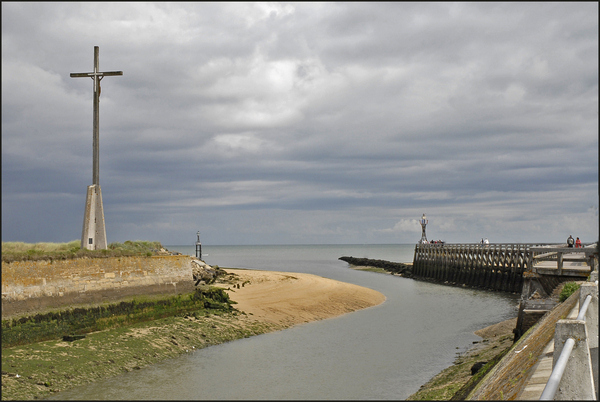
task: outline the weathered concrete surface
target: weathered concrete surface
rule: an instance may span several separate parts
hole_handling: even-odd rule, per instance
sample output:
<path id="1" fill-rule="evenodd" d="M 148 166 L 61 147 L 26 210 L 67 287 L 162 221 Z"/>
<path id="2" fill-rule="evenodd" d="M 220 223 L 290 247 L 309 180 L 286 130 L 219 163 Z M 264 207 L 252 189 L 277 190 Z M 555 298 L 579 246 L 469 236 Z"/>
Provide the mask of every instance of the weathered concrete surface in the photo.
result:
<path id="1" fill-rule="evenodd" d="M 83 225 L 81 243 L 81 248 L 92 250 L 107 249 L 107 242 L 104 216 L 101 189 L 99 184 L 95 184 L 88 186 L 87 191 Z"/>
<path id="2" fill-rule="evenodd" d="M 586 320 L 589 338 L 589 348 L 598 348 L 598 299 L 598 287 L 595 283 L 587 283 L 581 284 L 579 304 L 583 305 L 588 295 L 592 296 L 591 301 L 588 306 L 586 316 Z"/>
<path id="3" fill-rule="evenodd" d="M 122 297 L 143 294 L 184 292 L 193 290 L 192 265 L 190 256 L 157 256 L 121 257 L 44 261 L 26 261 L 7 263 L 2 263 L 2 317 L 18 314 L 34 312 L 41 309 L 76 304 L 115 300 Z"/>
<path id="4" fill-rule="evenodd" d="M 595 397 L 595 391 L 593 381 L 592 365 L 588 343 L 588 337 L 586 328 L 586 324 L 584 320 L 559 320 L 556 325 L 555 340 L 554 338 L 553 366 L 555 366 L 560 356 L 567 339 L 572 338 L 575 340 L 575 344 L 569 357 L 557 391 L 555 395 L 555 399 L 560 400 L 593 400 Z"/>
<path id="5" fill-rule="evenodd" d="M 540 321 L 526 332 L 511 348 L 502 360 L 493 368 L 486 375 L 467 397 L 466 400 L 504 400 L 515 399 L 531 375 L 535 364 L 543 353 L 549 342 L 553 339 L 556 322 L 560 319 L 566 318 L 579 300 L 579 289 L 565 301 L 546 314 Z"/>

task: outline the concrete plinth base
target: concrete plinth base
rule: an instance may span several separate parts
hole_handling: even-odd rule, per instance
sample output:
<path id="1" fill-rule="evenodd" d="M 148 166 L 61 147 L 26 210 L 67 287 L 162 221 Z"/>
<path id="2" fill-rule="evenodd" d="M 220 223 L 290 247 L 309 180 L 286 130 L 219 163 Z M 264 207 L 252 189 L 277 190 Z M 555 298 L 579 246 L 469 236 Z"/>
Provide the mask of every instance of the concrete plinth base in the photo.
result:
<path id="1" fill-rule="evenodd" d="M 89 185 L 87 191 L 81 243 L 81 248 L 86 248 L 90 250 L 107 249 L 107 244 L 103 208 L 101 192 L 101 189 L 99 185 Z"/>

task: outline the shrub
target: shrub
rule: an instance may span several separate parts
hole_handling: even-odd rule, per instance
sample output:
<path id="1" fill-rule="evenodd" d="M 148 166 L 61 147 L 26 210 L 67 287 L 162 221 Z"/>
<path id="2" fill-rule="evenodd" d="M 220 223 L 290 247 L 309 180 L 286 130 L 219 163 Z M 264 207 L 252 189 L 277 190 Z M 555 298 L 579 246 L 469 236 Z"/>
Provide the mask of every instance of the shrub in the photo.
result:
<path id="1" fill-rule="evenodd" d="M 580 285 L 574 282 L 569 282 L 564 285 L 564 286 L 560 294 L 559 299 L 560 302 L 563 302 L 574 293 L 578 288 L 579 290 Z"/>

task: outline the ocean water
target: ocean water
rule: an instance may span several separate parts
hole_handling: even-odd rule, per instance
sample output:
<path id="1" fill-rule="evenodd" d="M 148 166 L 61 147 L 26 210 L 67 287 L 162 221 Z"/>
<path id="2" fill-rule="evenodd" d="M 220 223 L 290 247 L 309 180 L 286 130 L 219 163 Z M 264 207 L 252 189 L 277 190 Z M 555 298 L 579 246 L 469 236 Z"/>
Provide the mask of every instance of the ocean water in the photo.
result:
<path id="1" fill-rule="evenodd" d="M 413 262 L 415 245 L 408 244 L 396 245 L 387 244 L 385 245 L 272 245 L 250 246 L 202 246 L 202 259 L 208 264 L 223 267 L 267 270 L 309 273 L 327 277 L 334 274 L 333 267 L 346 268 L 348 264 L 337 259 L 343 256 L 351 256 L 359 258 L 366 258 L 379 259 L 396 262 Z M 177 251 L 183 254 L 195 256 L 195 246 L 164 246 L 171 251 Z"/>
<path id="2" fill-rule="evenodd" d="M 380 305 L 334 318 L 305 324 L 281 331 L 257 336 L 203 349 L 136 371 L 56 394 L 55 399 L 243 399 L 405 399 L 436 374 L 452 364 L 457 354 L 466 350 L 479 338 L 472 332 L 517 315 L 518 295 L 438 285 L 385 274 L 352 270 L 339 257 L 350 256 L 412 263 L 414 245 L 280 245 L 274 246 L 202 246 L 203 260 L 209 264 L 227 268 L 241 268 L 310 273 L 375 289 L 386 296 L 386 301 Z M 195 256 L 195 246 L 166 246 L 169 250 Z"/>

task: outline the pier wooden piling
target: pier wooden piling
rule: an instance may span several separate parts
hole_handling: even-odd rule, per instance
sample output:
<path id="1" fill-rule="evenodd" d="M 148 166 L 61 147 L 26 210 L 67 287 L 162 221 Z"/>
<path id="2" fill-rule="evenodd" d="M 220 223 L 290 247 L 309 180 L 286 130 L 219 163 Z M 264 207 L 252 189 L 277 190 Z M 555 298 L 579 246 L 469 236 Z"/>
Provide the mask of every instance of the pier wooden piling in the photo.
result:
<path id="1" fill-rule="evenodd" d="M 487 245 L 475 244 L 416 244 L 413 262 L 412 274 L 417 277 L 429 278 L 439 282 L 510 292 L 521 292 L 523 284 L 523 273 L 530 268 L 529 248 L 535 245 L 529 244 L 491 244 Z"/>

